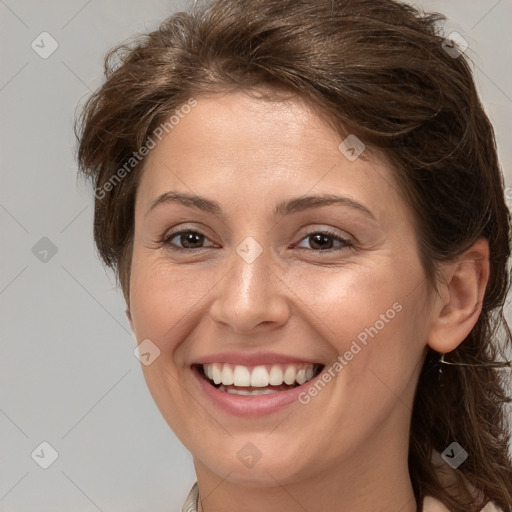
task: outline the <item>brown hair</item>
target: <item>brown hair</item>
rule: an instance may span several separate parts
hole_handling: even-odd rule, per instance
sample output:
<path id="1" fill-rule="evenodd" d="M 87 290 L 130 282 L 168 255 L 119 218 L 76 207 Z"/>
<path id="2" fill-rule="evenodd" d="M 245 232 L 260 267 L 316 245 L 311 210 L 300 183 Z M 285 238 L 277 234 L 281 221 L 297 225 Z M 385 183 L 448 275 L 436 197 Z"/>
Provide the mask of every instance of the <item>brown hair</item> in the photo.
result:
<path id="1" fill-rule="evenodd" d="M 444 366 L 439 380 L 436 351 L 428 349 L 417 387 L 412 416 L 408 469 L 420 508 L 425 495 L 437 497 L 452 511 L 477 512 L 490 499 L 505 512 L 512 512 L 512 469 L 505 404 L 510 401 L 505 387 L 507 371 L 484 366 L 505 354 L 505 348 L 511 346 L 511 334 L 502 311 L 509 285 L 510 217 L 505 200 L 493 129 L 481 105 L 466 56 L 447 53 L 439 27 L 444 15 L 420 13 L 413 7 L 390 0 L 214 0 L 171 16 L 155 31 L 112 49 L 105 58 L 105 84 L 87 100 L 75 129 L 79 139 L 78 160 L 81 171 L 92 179 L 96 190 L 94 236 L 102 260 L 116 271 L 128 304 L 135 199 L 143 159 L 115 183 L 111 181 L 119 168 L 133 156 L 157 127 L 193 95 L 220 90 L 287 89 L 312 102 L 336 126 L 341 136 L 354 133 L 369 148 L 379 152 L 390 162 L 416 222 L 421 256 L 430 285 L 435 286 L 438 263 L 455 259 L 482 236 L 489 241 L 491 270 L 480 316 L 472 332 L 446 359 L 476 366 Z M 456 486 L 447 486 L 431 461 L 433 450 L 441 452 L 455 440 L 470 453 L 468 458 L 453 474 Z M 479 491 L 478 502 L 465 483 Z"/>

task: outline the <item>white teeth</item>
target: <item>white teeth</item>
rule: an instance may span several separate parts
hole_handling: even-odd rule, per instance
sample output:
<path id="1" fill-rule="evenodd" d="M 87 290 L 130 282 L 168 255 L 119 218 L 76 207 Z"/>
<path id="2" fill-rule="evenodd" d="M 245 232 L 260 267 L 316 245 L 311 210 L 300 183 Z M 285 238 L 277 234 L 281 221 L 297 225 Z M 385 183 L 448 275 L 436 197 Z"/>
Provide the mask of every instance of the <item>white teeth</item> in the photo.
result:
<path id="1" fill-rule="evenodd" d="M 297 371 L 295 380 L 301 385 L 305 383 L 306 381 L 306 371 L 305 369 L 301 369 Z"/>
<path id="2" fill-rule="evenodd" d="M 281 385 L 283 382 L 283 372 L 280 366 L 276 365 L 273 365 L 270 371 L 269 376 L 269 384 L 274 385 Z"/>
<path id="3" fill-rule="evenodd" d="M 233 384 L 236 386 L 240 386 L 249 387 L 251 384 L 251 374 L 248 368 L 244 366 L 236 365 L 233 374 Z"/>
<path id="4" fill-rule="evenodd" d="M 296 371 L 294 367 L 292 366 L 288 366 L 285 371 L 283 377 L 284 382 L 288 385 L 292 385 L 295 381 L 296 375 Z"/>
<path id="5" fill-rule="evenodd" d="M 203 370 L 204 374 L 217 385 L 222 384 L 220 390 L 223 386 L 252 387 L 264 388 L 268 386 L 278 386 L 283 384 L 292 385 L 296 383 L 301 385 L 312 379 L 318 367 L 319 366 L 311 364 L 305 365 L 293 365 L 295 364 L 281 365 L 275 364 L 271 366 L 260 365 L 253 367 L 248 367 L 241 365 L 235 365 L 220 363 L 215 363 L 211 364 L 203 364 Z M 251 390 L 250 394 L 254 394 Z"/>
<path id="6" fill-rule="evenodd" d="M 212 367 L 212 374 L 213 380 L 215 384 L 220 384 L 222 380 L 221 373 L 221 367 L 218 363 L 214 363 Z"/>
<path id="7" fill-rule="evenodd" d="M 233 376 L 233 371 L 229 365 L 223 365 L 223 367 L 221 375 L 222 384 L 225 385 L 231 385 L 234 383 Z"/>
<path id="8" fill-rule="evenodd" d="M 242 395 L 247 396 L 252 395 L 256 395 L 271 394 L 279 392 L 277 390 L 267 389 L 248 390 L 240 389 L 226 388 L 222 385 L 217 389 L 227 392 L 231 394 Z"/>
<path id="9" fill-rule="evenodd" d="M 266 366 L 258 366 L 253 369 L 251 376 L 251 387 L 264 387 L 268 386 L 269 382 L 269 374 L 265 367 Z"/>

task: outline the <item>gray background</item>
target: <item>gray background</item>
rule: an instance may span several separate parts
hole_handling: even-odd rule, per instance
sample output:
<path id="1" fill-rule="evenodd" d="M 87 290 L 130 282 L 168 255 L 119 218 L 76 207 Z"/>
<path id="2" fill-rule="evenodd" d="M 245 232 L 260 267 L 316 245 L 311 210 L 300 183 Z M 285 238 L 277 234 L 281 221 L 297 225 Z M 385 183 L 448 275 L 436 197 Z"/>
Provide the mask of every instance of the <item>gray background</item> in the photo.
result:
<path id="1" fill-rule="evenodd" d="M 0 124 L 1 158 L 0 214 L 2 249 L 0 257 L 0 312 L 1 318 L 0 377 L 0 512 L 67 511 L 171 512 L 179 510 L 195 478 L 190 455 L 175 438 L 152 401 L 133 351 L 136 345 L 125 316 L 123 298 L 112 277 L 99 263 L 92 242 L 92 191 L 76 179 L 75 142 L 72 127 L 76 107 L 102 82 L 102 57 L 109 48 L 133 34 L 154 29 L 170 12 L 186 8 L 187 2 L 156 0 L 142 1 L 55 0 L 51 2 L 0 0 L 1 67 L 0 84 Z M 510 21 L 512 17 L 512 0 L 471 1 L 461 0 L 445 1 L 426 0 L 415 4 L 447 14 L 446 34 L 455 29 L 468 40 L 481 96 L 496 130 L 500 156 L 507 184 L 511 184 L 512 147 L 510 140 L 512 105 Z M 51 56 L 43 60 L 30 46 L 43 30 L 51 34 L 60 46 Z M 46 440 L 59 454 L 49 469 L 42 469 L 30 455 Z M 45 236 L 57 251 L 53 256 Z"/>

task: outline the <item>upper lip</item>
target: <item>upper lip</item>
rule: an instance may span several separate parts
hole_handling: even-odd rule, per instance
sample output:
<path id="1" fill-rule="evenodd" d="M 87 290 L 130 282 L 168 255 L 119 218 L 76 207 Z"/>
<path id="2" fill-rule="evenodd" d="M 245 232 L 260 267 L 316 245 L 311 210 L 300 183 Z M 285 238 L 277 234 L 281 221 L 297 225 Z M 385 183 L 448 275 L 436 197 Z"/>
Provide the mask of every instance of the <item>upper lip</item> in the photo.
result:
<path id="1" fill-rule="evenodd" d="M 244 353 L 234 353 L 218 353 L 205 356 L 194 362 L 193 364 L 227 363 L 236 365 L 251 366 L 278 364 L 322 364 L 317 361 L 307 358 L 302 358 L 278 353 L 264 352 L 260 352 L 252 354 Z"/>

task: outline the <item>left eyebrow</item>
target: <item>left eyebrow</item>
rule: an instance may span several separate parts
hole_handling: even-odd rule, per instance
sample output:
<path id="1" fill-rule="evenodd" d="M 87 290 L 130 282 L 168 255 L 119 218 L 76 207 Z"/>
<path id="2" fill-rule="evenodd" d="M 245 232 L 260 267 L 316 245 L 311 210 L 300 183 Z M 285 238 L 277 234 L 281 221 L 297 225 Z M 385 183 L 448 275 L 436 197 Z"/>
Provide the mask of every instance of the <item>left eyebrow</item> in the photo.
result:
<path id="1" fill-rule="evenodd" d="M 275 216 L 280 215 L 284 216 L 310 209 L 336 204 L 344 205 L 364 213 L 375 220 L 373 213 L 364 205 L 348 197 L 340 196 L 329 194 L 317 195 L 297 197 L 278 203 L 275 207 L 273 212 Z M 220 217 L 225 216 L 219 203 L 213 200 L 207 198 L 192 194 L 172 192 L 167 192 L 154 199 L 146 213 L 146 217 L 157 205 L 177 203 L 185 206 L 199 209 L 203 211 L 208 212 Z"/>
<path id="2" fill-rule="evenodd" d="M 371 211 L 364 205 L 348 197 L 340 196 L 329 194 L 322 194 L 324 195 L 305 196 L 294 198 L 290 200 L 279 202 L 274 209 L 274 215 L 286 215 L 297 212 L 303 211 L 307 209 L 331 205 L 332 204 L 339 204 L 347 206 L 360 211 L 371 217 L 375 221 L 375 217 Z"/>

